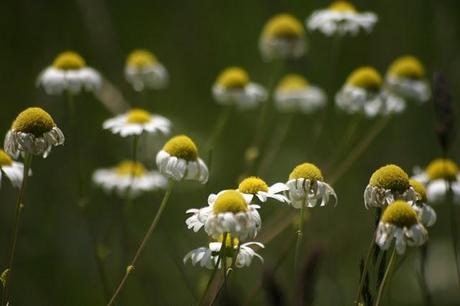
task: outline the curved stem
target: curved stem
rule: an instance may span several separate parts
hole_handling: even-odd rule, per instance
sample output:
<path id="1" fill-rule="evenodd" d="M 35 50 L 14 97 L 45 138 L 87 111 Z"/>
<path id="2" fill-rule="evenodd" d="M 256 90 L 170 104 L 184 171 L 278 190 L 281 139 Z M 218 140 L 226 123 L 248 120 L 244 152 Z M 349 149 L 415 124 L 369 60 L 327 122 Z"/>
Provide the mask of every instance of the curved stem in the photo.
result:
<path id="1" fill-rule="evenodd" d="M 381 283 L 379 288 L 377 297 L 376 301 L 375 306 L 379 306 L 381 302 L 383 295 L 384 289 L 386 284 L 389 280 L 389 276 L 396 257 L 396 247 L 394 247 L 392 254 L 389 261 L 388 265 Z"/>
<path id="2" fill-rule="evenodd" d="M 304 216 L 303 218 L 304 212 L 304 203 L 302 203 L 302 205 L 300 209 L 300 215 L 299 226 L 297 232 L 297 238 L 295 251 L 294 268 L 294 275 L 297 275 L 299 262 L 300 257 L 300 253 L 303 235 L 303 227 L 304 221 L 303 223 Z"/>

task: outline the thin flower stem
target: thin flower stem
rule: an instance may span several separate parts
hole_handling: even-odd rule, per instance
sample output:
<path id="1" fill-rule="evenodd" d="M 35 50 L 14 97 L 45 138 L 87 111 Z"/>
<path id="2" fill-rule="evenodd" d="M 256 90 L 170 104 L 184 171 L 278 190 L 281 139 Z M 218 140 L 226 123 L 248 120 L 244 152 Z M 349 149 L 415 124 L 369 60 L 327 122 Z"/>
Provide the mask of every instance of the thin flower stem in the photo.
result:
<path id="1" fill-rule="evenodd" d="M 448 184 L 448 191 L 447 196 L 450 213 L 450 226 L 452 238 L 452 244 L 455 258 L 455 261 L 457 276 L 459 284 L 460 284 L 460 266 L 458 252 L 458 229 L 454 203 L 453 198 L 453 194 L 450 181 L 445 183 Z"/>
<path id="2" fill-rule="evenodd" d="M 205 289 L 197 305 L 199 305 L 199 306 L 203 305 L 205 298 L 210 288 L 216 274 L 219 269 L 219 267 L 221 260 L 221 254 L 219 253 L 217 261 L 209 279 Z"/>
<path id="3" fill-rule="evenodd" d="M 428 285 L 426 271 L 426 265 L 429 247 L 428 249 L 428 243 L 424 244 L 426 245 L 421 246 L 420 251 L 421 258 L 420 261 L 421 266 L 420 267 L 421 274 L 420 277 L 420 283 L 423 295 L 424 305 L 427 306 L 431 306 L 432 304 L 432 299 Z"/>
<path id="4" fill-rule="evenodd" d="M 299 266 L 300 254 L 302 242 L 303 234 L 303 227 L 304 221 L 303 223 L 304 215 L 304 205 L 302 202 L 302 205 L 300 209 L 300 217 L 299 226 L 297 232 L 297 238 L 295 251 L 294 266 L 294 275 L 297 275 L 298 270 Z"/>
<path id="5" fill-rule="evenodd" d="M 139 246 L 130 264 L 127 266 L 126 271 L 123 277 L 114 293 L 112 297 L 108 303 L 107 306 L 113 305 L 114 302 L 124 286 L 126 282 L 128 277 L 134 270 L 137 262 L 149 239 L 152 234 L 158 223 L 170 196 L 174 185 L 170 180 L 168 188 L 165 193 L 163 199 L 159 208 L 155 216 Z"/>
<path id="6" fill-rule="evenodd" d="M 23 201 L 24 194 L 26 189 L 27 181 L 32 162 L 33 155 L 26 153 L 25 152 L 23 174 L 23 178 L 21 186 L 18 193 L 16 204 L 16 208 L 14 224 L 10 250 L 9 254 L 9 258 L 6 277 L 3 290 L 3 294 L 2 305 L 9 305 L 9 291 L 12 277 L 13 267 L 14 260 L 20 222 L 21 214 L 22 210 L 24 206 Z"/>
<path id="7" fill-rule="evenodd" d="M 212 131 L 211 135 L 206 144 L 205 148 L 205 152 L 210 152 L 213 150 L 216 143 L 224 129 L 233 110 L 233 106 L 229 105 L 224 107 L 221 111 Z"/>
<path id="8" fill-rule="evenodd" d="M 127 189 L 125 194 L 126 198 L 126 202 L 125 209 L 129 211 L 132 205 L 132 191 L 134 182 L 136 177 L 135 178 L 136 172 L 135 174 L 136 169 L 136 165 L 138 160 L 138 149 L 139 139 L 140 139 L 139 135 L 135 135 L 133 139 L 132 146 L 131 154 L 132 158 L 131 181 Z"/>
<path id="9" fill-rule="evenodd" d="M 377 297 L 376 301 L 375 306 L 379 306 L 383 297 L 383 294 L 385 286 L 389 280 L 389 276 L 391 272 L 396 256 L 396 247 L 394 247 L 392 254 L 389 261 L 388 265 L 381 283 L 379 288 Z"/>
<path id="10" fill-rule="evenodd" d="M 366 278 L 366 274 L 368 270 L 370 261 L 374 252 L 375 248 L 375 241 L 374 243 L 375 238 L 373 234 L 371 241 L 370 245 L 369 245 L 367 254 L 366 259 L 364 263 L 363 269 L 361 274 L 360 279 L 359 285 L 355 300 L 355 305 L 359 305 L 360 300 L 362 291 L 364 286 L 364 283 Z"/>

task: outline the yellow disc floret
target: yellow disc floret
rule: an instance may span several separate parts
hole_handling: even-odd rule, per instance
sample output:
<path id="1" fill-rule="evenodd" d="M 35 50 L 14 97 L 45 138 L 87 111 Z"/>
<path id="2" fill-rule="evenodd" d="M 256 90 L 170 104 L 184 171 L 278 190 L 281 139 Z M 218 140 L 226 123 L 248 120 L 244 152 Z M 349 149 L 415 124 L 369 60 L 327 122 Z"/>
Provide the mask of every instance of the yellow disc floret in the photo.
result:
<path id="1" fill-rule="evenodd" d="M 271 18 L 266 24 L 263 29 L 262 37 L 267 38 L 295 39 L 300 38 L 304 35 L 304 29 L 302 23 L 298 19 L 293 16 L 289 14 L 280 14 Z"/>
<path id="2" fill-rule="evenodd" d="M 388 74 L 393 76 L 400 77 L 417 80 L 423 78 L 425 74 L 425 71 L 423 66 L 418 59 L 412 56 L 404 56 L 395 60 L 390 66 L 388 70 Z"/>
<path id="3" fill-rule="evenodd" d="M 213 212 L 216 214 L 228 212 L 236 213 L 248 211 L 248 206 L 245 199 L 240 192 L 232 190 L 226 190 L 219 195 L 215 201 L 213 207 Z"/>
<path id="4" fill-rule="evenodd" d="M 290 91 L 301 90 L 308 88 L 309 84 L 307 80 L 303 77 L 301 75 L 295 74 L 290 74 L 286 76 L 279 82 L 277 89 L 278 87 L 278 90 L 286 91 Z"/>
<path id="5" fill-rule="evenodd" d="M 239 67 L 229 67 L 222 72 L 217 79 L 216 83 L 220 86 L 227 89 L 241 89 L 245 87 L 250 81 L 249 77 L 246 71 Z"/>
<path id="6" fill-rule="evenodd" d="M 413 208 L 405 201 L 396 201 L 389 205 L 385 210 L 382 216 L 382 221 L 385 223 L 389 223 L 399 227 L 406 227 L 408 228 L 418 223 L 417 215 Z"/>
<path id="7" fill-rule="evenodd" d="M 356 12 L 356 10 L 354 6 L 348 2 L 346 1 L 336 1 L 329 5 L 328 9 L 333 11 L 340 12 Z"/>
<path id="8" fill-rule="evenodd" d="M 126 65 L 131 67 L 140 68 L 144 68 L 155 65 L 157 63 L 157 59 L 156 58 L 150 51 L 142 49 L 139 49 L 132 51 L 128 56 L 126 61 Z"/>
<path id="9" fill-rule="evenodd" d="M 391 164 L 382 167 L 375 171 L 372 175 L 370 179 L 369 184 L 373 186 L 394 191 L 398 191 L 403 192 L 410 187 L 408 174 L 398 166 L 393 164 Z"/>
<path id="10" fill-rule="evenodd" d="M 444 179 L 450 181 L 456 181 L 459 173 L 459 169 L 456 163 L 449 159 L 435 159 L 427 166 L 426 171 L 428 177 L 432 180 L 440 179 Z"/>
<path id="11" fill-rule="evenodd" d="M 172 138 L 164 145 L 163 150 L 171 155 L 188 161 L 192 161 L 197 160 L 198 156 L 198 150 L 194 142 L 188 137 L 184 135 L 180 135 Z"/>
<path id="12" fill-rule="evenodd" d="M 235 248 L 237 247 L 239 243 L 239 239 L 238 238 L 234 238 L 229 234 L 226 235 L 225 247 L 230 248 Z M 222 243 L 224 238 L 222 237 L 225 235 L 221 234 L 218 239 L 218 241 Z"/>
<path id="13" fill-rule="evenodd" d="M 411 187 L 419 194 L 421 198 L 420 201 L 424 202 L 425 203 L 427 202 L 427 198 L 426 189 L 424 185 L 418 181 L 413 179 L 410 179 L 409 182 Z"/>
<path id="14" fill-rule="evenodd" d="M 135 162 L 127 160 L 120 163 L 119 163 L 116 169 L 117 174 L 121 176 L 131 176 L 140 177 L 145 175 L 146 171 L 146 170 L 143 164 L 139 162 Z"/>
<path id="15" fill-rule="evenodd" d="M 4 151 L 0 149 L 0 166 L 11 166 L 13 162 L 12 158 Z"/>
<path id="16" fill-rule="evenodd" d="M 56 126 L 53 119 L 47 112 L 42 109 L 38 107 L 32 107 L 28 108 L 19 114 L 15 120 L 12 125 L 13 130 L 25 133 L 31 133 L 37 137 L 41 137 L 45 133 L 50 131 Z"/>
<path id="17" fill-rule="evenodd" d="M 379 91 L 382 85 L 382 77 L 374 68 L 365 66 L 367 67 L 361 67 L 353 71 L 347 79 L 346 83 L 355 87 L 362 88 L 373 91 Z"/>
<path id="18" fill-rule="evenodd" d="M 126 119 L 128 123 L 132 123 L 143 124 L 148 122 L 151 120 L 152 116 L 150 113 L 142 109 L 132 109 L 128 114 Z"/>
<path id="19" fill-rule="evenodd" d="M 255 194 L 260 191 L 268 192 L 268 186 L 263 180 L 258 177 L 256 177 L 252 176 L 245 179 L 239 184 L 238 190 L 243 193 L 254 194 Z"/>
<path id="20" fill-rule="evenodd" d="M 55 59 L 53 63 L 53 67 L 58 69 L 65 70 L 75 70 L 83 68 L 86 66 L 85 60 L 78 54 L 74 52 L 70 51 L 66 51 L 59 54 Z"/>
<path id="21" fill-rule="evenodd" d="M 321 171 L 318 167 L 313 164 L 309 163 L 304 163 L 295 167 L 291 173 L 290 172 L 289 178 L 290 180 L 294 179 L 298 179 L 302 178 L 311 180 L 312 181 L 323 181 L 324 179 L 322 175 Z"/>

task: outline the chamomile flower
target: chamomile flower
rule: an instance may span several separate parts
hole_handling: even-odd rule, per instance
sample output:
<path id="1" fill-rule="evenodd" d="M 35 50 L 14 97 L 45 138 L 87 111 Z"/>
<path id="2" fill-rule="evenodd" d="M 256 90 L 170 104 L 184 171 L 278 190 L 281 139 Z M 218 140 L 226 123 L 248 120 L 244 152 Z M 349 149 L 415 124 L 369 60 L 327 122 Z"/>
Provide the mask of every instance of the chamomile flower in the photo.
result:
<path id="1" fill-rule="evenodd" d="M 320 88 L 311 84 L 303 77 L 297 74 L 289 74 L 280 81 L 275 91 L 274 98 L 277 109 L 281 112 L 300 112 L 308 114 L 325 107 L 327 98 L 325 92 Z"/>
<path id="2" fill-rule="evenodd" d="M 274 199 L 280 202 L 288 203 L 289 199 L 281 193 L 290 189 L 283 183 L 276 183 L 269 187 L 266 182 L 261 179 L 262 178 L 251 176 L 253 177 L 248 177 L 241 181 L 238 187 L 238 191 L 248 196 L 251 202 L 255 195 L 261 202 L 266 202 L 270 198 Z"/>
<path id="3" fill-rule="evenodd" d="M 268 61 L 279 59 L 299 58 L 304 55 L 306 47 L 306 41 L 305 32 L 302 23 L 295 17 L 289 14 L 280 14 L 271 18 L 265 25 L 259 40 L 259 48 L 264 59 Z"/>
<path id="4" fill-rule="evenodd" d="M 383 88 L 383 83 L 381 75 L 373 68 L 365 66 L 367 67 L 361 67 L 353 71 L 347 79 L 345 84 L 336 95 L 335 99 L 337 107 L 350 114 L 358 113 L 362 113 L 369 117 L 374 117 L 377 115 L 387 115 L 402 112 L 405 108 L 405 102 L 400 98 Z"/>
<path id="5" fill-rule="evenodd" d="M 82 90 L 94 92 L 100 88 L 102 80 L 100 74 L 94 69 L 87 66 L 85 60 L 77 53 L 71 51 L 67 51 L 59 54 L 55 59 L 52 65 L 41 72 L 37 80 L 37 85 L 43 87 L 48 95 L 59 95 L 66 91 L 72 94 L 78 94 Z"/>
<path id="6" fill-rule="evenodd" d="M 36 107 L 32 107 L 25 110 L 19 114 L 13 123 L 10 130 L 7 132 L 4 143 L 5 151 L 14 158 L 18 157 L 20 153 L 25 153 L 35 155 L 42 155 L 45 159 L 49 154 L 53 146 L 63 145 L 65 140 L 63 133 L 56 125 L 53 119 L 47 112 L 40 108 Z"/>
<path id="7" fill-rule="evenodd" d="M 253 196 L 248 196 L 235 190 L 225 190 L 215 194 L 211 194 L 208 198 L 208 206 L 200 209 L 190 209 L 186 212 L 192 214 L 186 221 L 188 228 L 192 229 L 196 232 L 204 227 L 207 234 L 215 239 L 226 233 L 240 240 L 244 240 L 248 237 L 252 238 L 255 237 L 261 226 L 261 219 L 257 210 L 260 206 L 252 204 L 250 200 Z"/>
<path id="8" fill-rule="evenodd" d="M 127 160 L 118 164 L 116 167 L 104 169 L 100 169 L 95 171 L 92 178 L 94 183 L 109 193 L 115 191 L 121 196 L 127 195 L 126 194 L 129 189 L 129 195 L 133 197 L 141 195 L 142 193 L 160 189 L 166 189 L 168 183 L 166 178 L 156 171 L 148 171 L 142 163 Z"/>
<path id="9" fill-rule="evenodd" d="M 395 246 L 398 254 L 404 254 L 407 245 L 412 246 L 419 246 L 424 244 L 428 238 L 428 234 L 425 228 L 419 221 L 416 213 L 409 203 L 402 201 L 396 201 L 387 207 L 384 212 L 378 225 L 376 235 L 376 242 L 382 250 L 387 250 L 390 246 L 394 238 L 395 240 Z"/>
<path id="10" fill-rule="evenodd" d="M 419 196 L 410 184 L 408 174 L 398 166 L 393 164 L 389 164 L 380 168 L 373 173 L 367 186 L 364 192 L 364 202 L 366 208 L 373 207 L 384 207 L 398 200 L 404 200 L 412 203 L 418 200 Z"/>
<path id="11" fill-rule="evenodd" d="M 340 36 L 344 36 L 348 34 L 353 35 L 357 35 L 361 29 L 369 33 L 373 28 L 378 19 L 377 15 L 371 12 L 358 12 L 353 5 L 346 1 L 334 1 L 328 8 L 315 11 L 313 13 L 306 21 L 307 26 L 310 31 L 318 30 L 328 36 L 336 35 Z"/>
<path id="12" fill-rule="evenodd" d="M 238 109 L 244 110 L 253 108 L 258 106 L 259 104 L 267 99 L 267 92 L 265 88 L 258 84 L 251 82 L 248 73 L 243 69 L 239 67 L 230 67 L 221 72 L 212 88 L 213 97 L 219 104 L 226 105 L 236 105 Z"/>
<path id="13" fill-rule="evenodd" d="M 429 163 L 425 170 L 416 169 L 416 175 L 412 178 L 424 184 L 426 187 L 427 198 L 429 202 L 441 202 L 445 200 L 450 186 L 453 194 L 453 201 L 460 204 L 460 172 L 456 163 L 449 159 L 444 159 L 438 158 Z"/>
<path id="14" fill-rule="evenodd" d="M 300 209 L 302 206 L 307 207 L 314 207 L 318 205 L 323 206 L 331 202 L 335 205 L 337 204 L 337 195 L 331 186 L 325 182 L 320 169 L 313 164 L 309 163 L 304 163 L 295 167 L 289 176 L 287 184 L 289 188 L 288 194 L 291 201 L 291 205 L 295 208 Z"/>
<path id="15" fill-rule="evenodd" d="M 437 217 L 436 213 L 431 206 L 427 204 L 427 199 L 426 190 L 425 186 L 421 183 L 413 179 L 409 179 L 410 184 L 419 196 L 418 200 L 412 203 L 412 207 L 417 213 L 419 219 L 422 224 L 426 227 L 430 227 L 436 223 Z"/>
<path id="16" fill-rule="evenodd" d="M 160 173 L 169 178 L 177 181 L 186 180 L 195 180 L 203 184 L 207 182 L 209 174 L 207 166 L 199 156 L 197 147 L 193 141 L 188 137 L 184 135 L 180 135 L 172 138 L 165 144 L 163 148 L 156 156 L 156 162 Z"/>
<path id="17" fill-rule="evenodd" d="M 248 267 L 252 262 L 253 258 L 256 257 L 263 263 L 263 258 L 258 254 L 249 246 L 256 246 L 260 248 L 264 248 L 264 244 L 257 242 L 249 242 L 241 244 L 237 238 L 233 238 L 229 235 L 227 235 L 225 246 L 225 259 L 219 259 L 219 255 L 223 244 L 223 237 L 220 237 L 218 241 L 210 242 L 208 247 L 202 247 L 192 250 L 184 257 L 183 262 L 185 263 L 190 260 L 193 265 L 199 264 L 201 267 L 205 267 L 212 270 L 217 264 L 219 262 L 218 268 L 221 268 L 223 260 L 226 260 L 227 267 L 231 267 L 233 263 L 233 259 L 236 255 L 235 267 L 239 268 Z"/>
<path id="18" fill-rule="evenodd" d="M 169 77 L 168 72 L 165 68 L 150 51 L 142 49 L 138 49 L 131 52 L 127 58 L 125 66 L 125 78 L 133 87 L 137 91 L 141 91 L 145 89 L 161 89 L 167 86 L 169 81 Z"/>
<path id="19" fill-rule="evenodd" d="M 125 137 L 133 135 L 140 135 L 143 133 L 155 134 L 160 133 L 167 136 L 170 133 L 171 123 L 167 118 L 156 114 L 152 114 L 145 110 L 136 108 L 107 120 L 103 124 L 103 128 L 109 130 L 113 133 Z"/>
<path id="20" fill-rule="evenodd" d="M 0 187 L 3 173 L 10 181 L 14 187 L 18 188 L 22 185 L 24 166 L 22 163 L 13 161 L 13 159 L 4 151 L 0 149 Z"/>
<path id="21" fill-rule="evenodd" d="M 395 60 L 388 69 L 386 76 L 386 83 L 390 90 L 391 90 L 402 97 L 412 99 L 420 103 L 428 101 L 430 97 L 430 87 L 425 75 L 425 69 L 419 60 L 412 56 L 404 56 Z"/>

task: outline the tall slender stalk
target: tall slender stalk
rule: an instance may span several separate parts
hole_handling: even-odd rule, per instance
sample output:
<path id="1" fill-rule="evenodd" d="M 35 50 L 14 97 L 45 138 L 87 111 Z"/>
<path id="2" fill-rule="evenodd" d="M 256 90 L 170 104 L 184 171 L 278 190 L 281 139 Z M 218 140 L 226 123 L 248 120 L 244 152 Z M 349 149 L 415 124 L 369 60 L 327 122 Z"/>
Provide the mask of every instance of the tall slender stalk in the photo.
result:
<path id="1" fill-rule="evenodd" d="M 300 210 L 299 217 L 300 215 L 299 226 L 297 232 L 297 236 L 295 252 L 294 265 L 294 275 L 296 276 L 298 271 L 298 267 L 300 258 L 300 254 L 302 242 L 303 235 L 304 213 L 304 203 L 302 203 Z"/>
<path id="2" fill-rule="evenodd" d="M 396 247 L 394 247 L 392 254 L 389 261 L 388 265 L 381 283 L 379 288 L 376 301 L 375 306 L 379 306 L 380 305 L 382 300 L 385 287 L 389 281 L 389 276 L 391 272 L 396 256 Z"/>
<path id="3" fill-rule="evenodd" d="M 427 306 L 431 306 L 432 304 L 432 298 L 429 289 L 426 274 L 426 265 L 428 253 L 428 241 L 425 245 L 421 246 L 420 251 L 421 258 L 420 259 L 420 280 L 421 290 L 423 294 L 424 305 Z"/>
<path id="4" fill-rule="evenodd" d="M 363 290 L 366 277 L 366 274 L 369 268 L 369 264 L 374 253 L 375 247 L 375 237 L 373 234 L 372 237 L 371 241 L 369 245 L 367 254 L 360 277 L 358 290 L 355 298 L 355 302 L 353 302 L 357 305 L 359 305 L 360 299 L 361 299 L 362 291 Z"/>
<path id="5" fill-rule="evenodd" d="M 457 276 L 459 284 L 460 284 L 460 267 L 458 251 L 458 232 L 457 219 L 455 213 L 455 208 L 453 198 L 453 194 L 450 182 L 446 182 L 447 186 L 447 195 L 446 197 L 448 202 L 450 214 L 450 227 L 452 238 L 452 244 L 454 253 L 454 257 L 456 268 Z"/>

